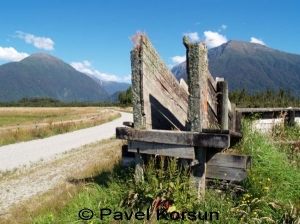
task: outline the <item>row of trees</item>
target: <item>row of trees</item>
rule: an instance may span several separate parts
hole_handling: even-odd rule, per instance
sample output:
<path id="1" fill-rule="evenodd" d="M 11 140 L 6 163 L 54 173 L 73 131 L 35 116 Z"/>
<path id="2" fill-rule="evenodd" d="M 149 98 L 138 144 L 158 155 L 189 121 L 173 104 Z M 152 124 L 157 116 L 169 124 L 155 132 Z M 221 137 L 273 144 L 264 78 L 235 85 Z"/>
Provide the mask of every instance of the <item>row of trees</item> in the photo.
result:
<path id="1" fill-rule="evenodd" d="M 126 106 L 124 107 L 131 106 L 132 106 L 132 89 L 130 86 L 125 92 L 121 92 L 118 97 L 118 100 L 120 104 L 120 106 Z"/>
<path id="2" fill-rule="evenodd" d="M 276 92 L 268 88 L 265 92 L 260 92 L 252 94 L 248 94 L 245 88 L 240 91 L 236 90 L 232 92 L 229 92 L 229 98 L 231 102 L 236 104 L 238 108 L 239 107 L 251 107 L 255 108 L 260 107 L 300 107 L 300 99 L 293 96 L 291 90 L 285 91 L 284 89 L 280 89 Z M 121 106 L 132 106 L 132 91 L 131 87 L 125 91 L 120 93 L 118 99 Z"/>
<path id="3" fill-rule="evenodd" d="M 79 107 L 98 106 L 102 107 L 111 106 L 118 106 L 118 102 L 112 103 L 114 102 L 80 102 L 76 101 L 68 102 L 62 102 L 58 100 L 46 97 L 47 98 L 23 98 L 17 102 L 13 101 L 7 102 L 0 102 L 0 107 Z"/>
<path id="4" fill-rule="evenodd" d="M 286 91 L 284 89 L 280 89 L 276 92 L 270 89 L 268 89 L 264 92 L 260 92 L 252 94 L 248 94 L 244 87 L 241 91 L 237 90 L 233 91 L 234 92 L 229 92 L 229 98 L 231 102 L 236 104 L 238 108 L 239 107 L 246 107 L 244 108 L 251 107 L 255 108 L 262 107 L 300 107 L 300 98 L 297 98 L 293 96 L 290 90 Z"/>
<path id="5" fill-rule="evenodd" d="M 252 94 L 248 94 L 246 90 L 242 89 L 241 91 L 237 90 L 229 93 L 229 98 L 231 102 L 236 104 L 238 108 L 239 107 L 255 107 L 253 108 L 262 107 L 300 107 L 300 98 L 297 98 L 292 95 L 291 91 L 286 91 L 283 89 L 281 89 L 277 92 L 267 88 L 266 92 L 260 92 Z M 77 107 L 98 106 L 102 107 L 107 106 L 124 106 L 122 107 L 132 106 L 132 89 L 130 86 L 126 91 L 122 92 L 118 95 L 118 102 L 79 102 L 75 101 L 71 102 L 62 102 L 58 100 L 50 98 L 24 98 L 19 101 L 15 102 L 0 102 L 0 107 Z"/>

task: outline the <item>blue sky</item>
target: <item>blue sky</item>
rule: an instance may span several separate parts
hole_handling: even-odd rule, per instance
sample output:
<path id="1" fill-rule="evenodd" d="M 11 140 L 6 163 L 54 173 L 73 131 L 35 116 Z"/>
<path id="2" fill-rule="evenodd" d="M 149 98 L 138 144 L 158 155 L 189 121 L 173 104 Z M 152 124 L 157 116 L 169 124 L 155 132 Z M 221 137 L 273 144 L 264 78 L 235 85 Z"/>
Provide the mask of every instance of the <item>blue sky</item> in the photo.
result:
<path id="1" fill-rule="evenodd" d="M 61 0 L 2 0 L 0 6 L 0 65 L 12 61 L 18 61 L 31 54 L 38 52 L 44 52 L 57 57 L 70 64 L 78 70 L 95 75 L 104 80 L 110 80 L 122 82 L 130 82 L 130 52 L 132 45 L 130 38 L 138 30 L 145 32 L 167 65 L 171 67 L 184 60 L 185 49 L 182 43 L 182 35 L 187 34 L 191 40 L 205 42 L 209 48 L 217 46 L 230 40 L 253 41 L 286 52 L 300 54 L 300 18 L 299 14 L 300 8 L 300 1 L 288 1 L 254 0 L 250 1 L 220 0 L 209 1 L 195 0 L 151 0 L 147 1 L 129 0 L 111 0 L 107 1 L 99 0 L 75 0 L 71 1 Z"/>

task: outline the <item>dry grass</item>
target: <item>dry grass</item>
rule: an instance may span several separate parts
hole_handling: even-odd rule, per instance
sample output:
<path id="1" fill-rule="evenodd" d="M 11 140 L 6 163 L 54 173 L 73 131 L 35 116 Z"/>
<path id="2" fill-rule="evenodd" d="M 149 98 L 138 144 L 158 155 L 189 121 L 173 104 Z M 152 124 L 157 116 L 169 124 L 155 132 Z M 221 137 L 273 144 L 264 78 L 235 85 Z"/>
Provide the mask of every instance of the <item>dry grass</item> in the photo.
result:
<path id="1" fill-rule="evenodd" d="M 118 111 L 125 112 L 133 113 L 133 107 L 108 107 L 106 108 L 110 109 Z"/>
<path id="2" fill-rule="evenodd" d="M 69 108 L 0 108 L 0 146 L 8 144 L 40 138 L 48 137 L 54 135 L 64 133 L 105 123 L 120 117 L 119 113 L 111 109 L 95 107 L 71 107 Z"/>
<path id="3" fill-rule="evenodd" d="M 52 107 L 48 108 L 34 107 L 0 107 L 0 125 L 1 129 L 13 126 L 32 125 L 44 123 L 65 121 L 66 120 L 81 120 L 86 119 L 107 113 L 109 111 L 107 108 L 99 107 Z"/>

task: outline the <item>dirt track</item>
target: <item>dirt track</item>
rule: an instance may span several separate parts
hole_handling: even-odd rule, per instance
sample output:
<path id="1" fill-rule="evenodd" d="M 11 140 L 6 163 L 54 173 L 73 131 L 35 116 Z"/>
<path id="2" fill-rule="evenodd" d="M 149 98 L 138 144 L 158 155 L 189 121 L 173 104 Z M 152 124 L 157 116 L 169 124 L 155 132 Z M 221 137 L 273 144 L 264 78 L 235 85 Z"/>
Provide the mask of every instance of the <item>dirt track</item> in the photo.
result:
<path id="1" fill-rule="evenodd" d="M 60 185 L 66 183 L 69 178 L 71 178 L 81 171 L 93 166 L 97 163 L 104 162 L 111 158 L 111 153 L 120 153 L 121 150 L 115 151 L 111 149 L 120 145 L 120 140 L 99 143 L 92 145 L 86 145 L 93 143 L 112 137 L 115 133 L 115 128 L 122 125 L 123 121 L 132 121 L 132 114 L 122 112 L 122 117 L 111 122 L 94 127 L 59 135 L 44 139 L 26 142 L 0 147 L 0 170 L 3 176 L 0 175 L 0 217 L 8 215 L 8 211 L 13 205 L 22 203 L 27 200 L 43 194 Z M 13 170 L 12 174 L 5 174 L 5 170 Z"/>

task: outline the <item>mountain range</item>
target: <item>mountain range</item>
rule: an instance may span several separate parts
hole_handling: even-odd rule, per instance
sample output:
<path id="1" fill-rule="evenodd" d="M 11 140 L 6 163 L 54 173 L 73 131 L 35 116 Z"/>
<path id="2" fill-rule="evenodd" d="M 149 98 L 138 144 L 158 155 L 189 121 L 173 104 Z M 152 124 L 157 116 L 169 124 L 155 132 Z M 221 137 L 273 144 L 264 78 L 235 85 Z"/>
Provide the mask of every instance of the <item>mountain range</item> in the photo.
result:
<path id="1" fill-rule="evenodd" d="M 68 64 L 53 56 L 42 53 L 36 53 L 18 62 L 11 62 L 0 66 L 0 101 L 4 102 L 9 101 L 17 101 L 25 97 L 48 97 L 66 102 L 74 101 L 85 102 L 93 102 L 106 101 L 107 98 L 111 101 L 110 95 L 118 91 L 125 91 L 131 84 L 124 85 L 114 82 L 102 82 L 102 84 L 85 74 L 78 71 Z"/>
<path id="2" fill-rule="evenodd" d="M 11 101 L 17 101 L 25 97 L 48 97 L 65 102 L 75 101 L 86 102 L 117 101 L 119 92 L 128 89 L 130 83 L 123 83 L 99 80 L 97 77 L 85 74 L 78 71 L 71 66 L 60 59 L 44 53 L 36 53 L 18 62 L 11 62 L 0 66 L 0 101 L 4 102 Z M 209 70 L 214 77 L 224 77 L 228 82 L 230 91 L 246 89 L 248 93 L 255 93 L 260 91 L 264 91 L 268 88 L 277 91 L 281 88 L 286 90 L 290 90 L 293 96 L 300 97 L 300 55 L 287 53 L 258 44 L 233 40 L 216 47 L 208 50 Z M 186 68 L 185 62 L 173 67 L 171 70 L 178 80 L 181 78 L 187 79 Z"/>
<path id="3" fill-rule="evenodd" d="M 229 89 L 230 91 L 246 89 L 247 93 L 254 93 L 264 91 L 268 88 L 277 91 L 281 88 L 286 90 L 286 91 L 290 89 L 292 94 L 297 97 L 300 97 L 300 55 L 287 53 L 264 46 L 259 44 L 233 40 L 216 47 L 208 50 L 209 69 L 214 78 L 217 77 L 222 77 L 228 81 Z M 181 78 L 187 80 L 186 65 L 186 61 L 174 67 L 171 70 L 178 80 Z"/>

